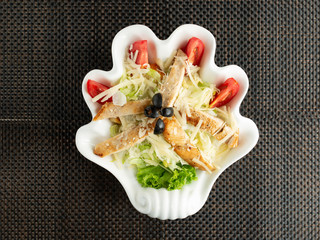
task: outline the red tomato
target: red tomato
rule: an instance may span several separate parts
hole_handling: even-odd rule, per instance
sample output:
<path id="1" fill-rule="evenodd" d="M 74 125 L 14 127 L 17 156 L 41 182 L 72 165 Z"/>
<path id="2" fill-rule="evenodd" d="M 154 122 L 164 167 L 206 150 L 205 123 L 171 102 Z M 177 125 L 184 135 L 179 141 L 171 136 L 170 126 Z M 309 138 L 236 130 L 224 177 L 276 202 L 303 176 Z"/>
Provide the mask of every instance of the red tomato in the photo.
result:
<path id="1" fill-rule="evenodd" d="M 147 44 L 147 40 L 141 40 L 133 43 L 132 46 L 131 50 L 129 50 L 129 53 L 132 53 L 134 57 L 135 52 L 138 50 L 138 54 L 136 60 L 136 64 L 141 65 L 147 64 L 148 62 L 148 57 Z"/>
<path id="2" fill-rule="evenodd" d="M 185 48 L 185 53 L 187 54 L 189 62 L 194 65 L 198 65 L 200 63 L 204 50 L 205 46 L 203 42 L 199 39 L 195 37 L 192 37 L 188 42 Z"/>
<path id="3" fill-rule="evenodd" d="M 218 88 L 220 91 L 215 97 L 210 104 L 210 106 L 211 108 L 223 106 L 224 105 L 231 101 L 234 96 L 238 93 L 239 89 L 239 85 L 237 81 L 233 78 L 228 78 L 225 82 L 221 84 Z"/>
<path id="4" fill-rule="evenodd" d="M 89 94 L 92 98 L 96 96 L 102 92 L 110 88 L 106 86 L 93 80 L 90 80 L 90 78 L 87 82 L 87 90 Z M 100 104 L 104 104 L 106 102 L 110 102 L 112 101 L 112 97 L 108 99 L 109 100 L 102 102 L 101 100 L 103 99 L 99 99 L 97 102 Z"/>

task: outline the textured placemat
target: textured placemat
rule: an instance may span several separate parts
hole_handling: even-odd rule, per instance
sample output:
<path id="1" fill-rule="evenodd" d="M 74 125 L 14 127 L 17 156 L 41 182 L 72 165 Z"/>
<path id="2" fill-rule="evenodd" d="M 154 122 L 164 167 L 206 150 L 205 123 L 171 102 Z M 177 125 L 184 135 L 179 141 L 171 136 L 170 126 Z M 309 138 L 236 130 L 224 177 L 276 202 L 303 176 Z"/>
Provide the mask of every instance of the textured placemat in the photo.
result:
<path id="1" fill-rule="evenodd" d="M 320 239 L 320 233 L 320 80 L 320 23 L 320 8 L 319 1 L 157 1 L 132 1 L 0 1 L 0 203 L 0 239 L 7 239 L 102 239 L 204 239 Z M 76 150 L 74 139 L 77 128 L 90 121 L 91 117 L 81 95 L 81 82 L 86 73 L 95 68 L 107 70 L 111 68 L 111 42 L 115 34 L 124 27 L 136 23 L 148 25 L 160 38 L 167 38 L 174 29 L 184 23 L 196 23 L 208 29 L 217 37 L 217 65 L 237 64 L 247 71 L 251 83 L 247 97 L 242 104 L 241 113 L 256 122 L 260 131 L 260 139 L 255 149 L 231 167 L 217 180 L 205 205 L 200 212 L 186 219 L 174 221 L 162 221 L 150 218 L 137 212 L 131 205 L 122 187 L 111 174 L 82 157 Z"/>

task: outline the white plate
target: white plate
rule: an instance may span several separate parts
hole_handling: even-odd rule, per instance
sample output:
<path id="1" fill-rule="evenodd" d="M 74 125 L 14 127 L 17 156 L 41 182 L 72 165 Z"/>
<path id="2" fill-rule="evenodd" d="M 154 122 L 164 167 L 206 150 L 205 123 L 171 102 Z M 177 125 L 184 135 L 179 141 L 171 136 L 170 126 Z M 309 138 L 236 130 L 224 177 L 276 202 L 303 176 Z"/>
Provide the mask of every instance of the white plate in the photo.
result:
<path id="1" fill-rule="evenodd" d="M 205 51 L 200 65 L 201 69 L 200 75 L 204 81 L 213 81 L 218 85 L 226 79 L 233 76 L 239 83 L 240 89 L 237 95 L 229 104 L 238 124 L 240 133 L 239 138 L 239 146 L 229 152 L 225 159 L 217 163 L 218 169 L 211 174 L 201 171 L 197 171 L 198 180 L 188 185 L 185 185 L 182 190 L 169 191 L 162 189 L 142 188 L 135 178 L 135 168 L 115 164 L 110 156 L 103 158 L 97 156 L 92 152 L 96 144 L 109 138 L 109 130 L 110 124 L 109 120 L 103 120 L 89 123 L 78 129 L 76 136 L 76 145 L 80 153 L 88 159 L 106 169 L 110 172 L 117 178 L 124 188 L 133 206 L 140 212 L 149 215 L 150 217 L 162 219 L 171 219 L 184 218 L 197 212 L 204 205 L 214 183 L 218 177 L 225 169 L 248 153 L 256 144 L 259 137 L 259 133 L 256 124 L 251 120 L 240 115 L 239 110 L 240 105 L 247 92 L 249 84 L 248 78 L 246 74 L 240 67 L 233 65 L 222 67 L 218 67 L 214 62 L 214 58 L 216 46 L 215 38 L 208 30 L 196 25 L 187 24 L 178 27 L 167 40 L 160 40 L 148 27 L 141 25 L 133 25 L 125 28 L 118 32 L 113 41 L 112 46 L 113 69 L 109 71 L 97 70 L 93 70 L 88 73 L 83 80 L 82 89 L 83 96 L 93 116 L 95 116 L 100 107 L 99 103 L 93 103 L 86 89 L 87 80 L 92 79 L 104 83 L 102 79 L 107 79 L 111 82 L 117 81 L 121 76 L 123 72 L 123 62 L 126 48 L 135 41 L 144 39 L 148 41 L 148 50 L 150 62 L 154 62 L 155 58 L 166 59 L 175 50 L 185 45 L 190 37 L 198 37 L 205 43 Z"/>

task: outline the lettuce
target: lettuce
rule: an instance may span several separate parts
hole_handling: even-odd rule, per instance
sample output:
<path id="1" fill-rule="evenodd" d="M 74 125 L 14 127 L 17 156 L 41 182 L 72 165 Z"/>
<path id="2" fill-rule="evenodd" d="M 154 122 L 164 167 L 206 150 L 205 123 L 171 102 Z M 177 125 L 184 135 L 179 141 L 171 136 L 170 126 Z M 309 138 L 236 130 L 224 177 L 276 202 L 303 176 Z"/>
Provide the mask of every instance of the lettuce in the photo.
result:
<path id="1" fill-rule="evenodd" d="M 150 143 L 146 141 L 142 142 L 142 143 L 138 145 L 138 147 L 141 152 L 145 150 L 147 150 L 151 148 L 151 143 Z"/>
<path id="2" fill-rule="evenodd" d="M 170 191 L 173 190 L 180 189 L 186 184 L 188 184 L 197 179 L 195 168 L 189 165 L 180 165 L 180 169 L 176 169 L 172 171 L 163 167 L 164 166 L 150 166 L 142 168 L 138 168 L 137 177 L 138 182 L 144 187 L 149 187 L 157 189 L 161 188 L 165 188 Z"/>
<path id="3" fill-rule="evenodd" d="M 144 92 L 142 88 L 138 88 L 138 86 L 136 85 L 130 85 L 119 89 L 127 97 L 127 101 L 133 101 L 137 100 L 141 97 L 143 96 Z"/>
<path id="4" fill-rule="evenodd" d="M 154 80 L 152 81 L 160 82 L 161 80 L 161 75 L 155 70 L 151 68 L 150 68 L 148 72 L 147 71 L 146 75 L 148 78 Z"/>
<path id="5" fill-rule="evenodd" d="M 182 88 L 179 90 L 179 94 L 176 100 L 175 104 L 178 105 L 182 106 L 186 104 L 187 104 L 191 107 L 198 109 L 203 108 L 209 108 L 209 104 L 212 98 L 216 93 L 217 90 L 214 84 L 205 82 L 198 82 L 195 87 L 195 85 L 189 78 L 185 76 L 182 84 Z"/>
<path id="6" fill-rule="evenodd" d="M 117 124 L 115 124 L 111 126 L 110 129 L 110 137 L 113 137 L 117 135 L 118 133 L 119 135 L 120 126 Z"/>
<path id="7" fill-rule="evenodd" d="M 161 75 L 156 71 L 150 68 L 148 72 L 139 77 L 139 79 L 143 78 L 143 82 L 138 84 L 132 84 L 119 89 L 126 97 L 128 102 L 129 101 L 134 101 L 140 99 L 146 98 L 150 98 L 152 97 L 154 93 L 158 91 L 158 86 L 161 80 Z M 127 79 L 132 80 L 137 78 L 135 78 L 130 76 L 130 73 L 128 76 L 125 72 L 120 79 L 119 84 Z M 152 88 L 150 84 L 154 86 Z"/>

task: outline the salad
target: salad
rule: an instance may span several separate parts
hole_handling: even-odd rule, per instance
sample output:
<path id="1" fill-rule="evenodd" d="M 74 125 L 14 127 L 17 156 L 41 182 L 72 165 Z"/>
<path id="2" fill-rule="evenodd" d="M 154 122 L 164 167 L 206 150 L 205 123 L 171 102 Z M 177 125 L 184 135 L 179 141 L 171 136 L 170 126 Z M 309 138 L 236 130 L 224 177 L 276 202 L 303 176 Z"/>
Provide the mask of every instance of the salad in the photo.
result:
<path id="1" fill-rule="evenodd" d="M 239 139 L 239 130 L 236 122 L 227 105 L 239 91 L 239 83 L 233 78 L 226 79 L 224 83 L 219 86 L 205 81 L 199 75 L 200 65 L 205 46 L 200 39 L 192 37 L 184 48 L 175 50 L 170 57 L 164 61 L 158 60 L 154 63 L 149 63 L 148 59 L 147 40 L 137 41 L 128 46 L 123 64 L 124 68 L 123 74 L 116 85 L 109 87 L 89 78 L 87 82 L 87 90 L 93 101 L 102 105 L 99 111 L 93 119 L 93 121 L 108 119 L 113 123 L 110 128 L 110 138 L 96 145 L 93 152 L 100 157 L 112 155 L 114 160 L 132 166 L 136 169 L 137 180 L 143 187 L 162 188 L 169 190 L 179 189 L 197 179 L 197 173 L 196 169 L 210 173 L 216 170 L 215 162 L 221 159 L 233 148 L 237 147 Z"/>

